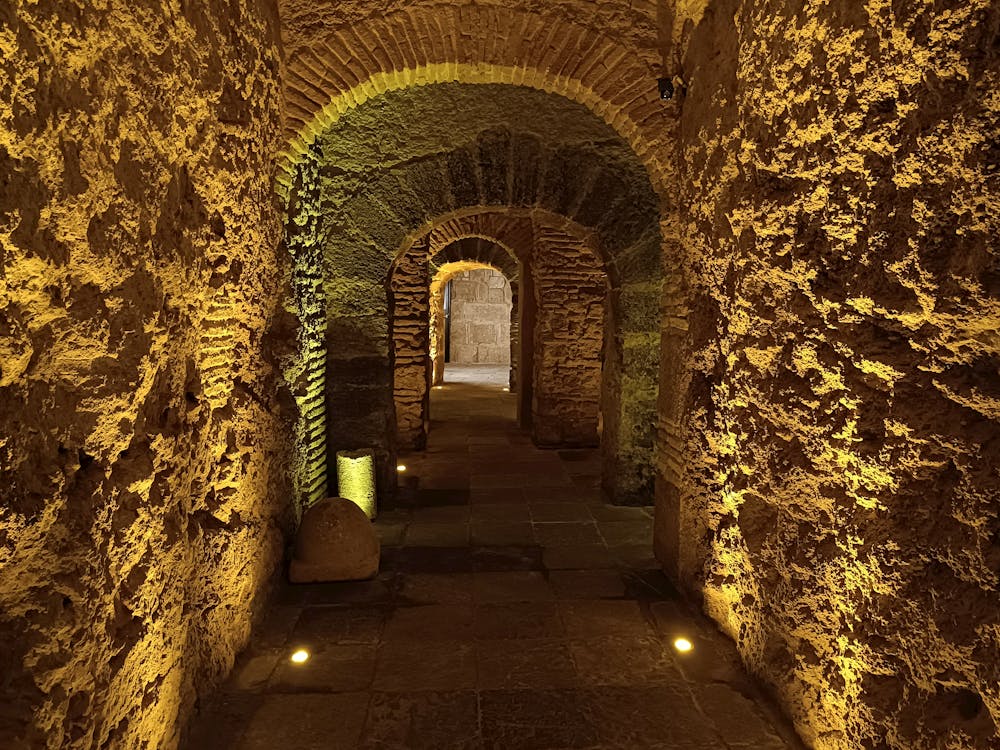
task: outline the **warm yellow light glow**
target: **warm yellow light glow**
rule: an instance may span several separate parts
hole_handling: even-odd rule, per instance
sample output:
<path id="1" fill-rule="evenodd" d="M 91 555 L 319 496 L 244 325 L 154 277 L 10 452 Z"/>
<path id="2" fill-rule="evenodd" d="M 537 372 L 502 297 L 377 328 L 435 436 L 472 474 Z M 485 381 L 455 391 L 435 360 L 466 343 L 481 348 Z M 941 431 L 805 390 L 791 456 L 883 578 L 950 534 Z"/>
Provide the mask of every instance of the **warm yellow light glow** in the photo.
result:
<path id="1" fill-rule="evenodd" d="M 290 660 L 294 663 L 299 664 L 305 663 L 308 660 L 310 656 L 309 652 L 304 649 L 300 649 L 291 654 Z"/>
<path id="2" fill-rule="evenodd" d="M 444 388 L 444 386 L 440 385 L 434 387 L 435 390 L 440 390 Z"/>
<path id="3" fill-rule="evenodd" d="M 400 464 L 398 465 L 397 466 L 397 471 L 400 472 L 405 472 L 407 469 L 406 465 Z"/>
<path id="4" fill-rule="evenodd" d="M 674 640 L 673 644 L 676 650 L 683 653 L 689 652 L 693 649 L 693 645 L 691 641 L 685 638 L 681 637 Z"/>
<path id="5" fill-rule="evenodd" d="M 339 451 L 337 457 L 338 491 L 340 497 L 351 500 L 365 511 L 369 518 L 374 518 L 376 514 L 376 491 L 374 457 L 370 451 Z"/>
<path id="6" fill-rule="evenodd" d="M 502 391 L 503 390 L 505 392 L 509 392 L 509 387 L 503 387 Z"/>

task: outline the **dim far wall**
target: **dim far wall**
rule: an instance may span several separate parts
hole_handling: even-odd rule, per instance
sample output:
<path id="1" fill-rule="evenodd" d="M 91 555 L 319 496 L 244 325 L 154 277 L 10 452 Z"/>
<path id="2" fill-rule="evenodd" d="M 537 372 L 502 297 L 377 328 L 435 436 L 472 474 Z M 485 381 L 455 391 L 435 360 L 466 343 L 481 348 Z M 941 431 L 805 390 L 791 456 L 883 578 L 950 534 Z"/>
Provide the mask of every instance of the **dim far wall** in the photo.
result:
<path id="1" fill-rule="evenodd" d="M 269 175 L 280 124 L 276 9 L 266 2 L 129 3 L 4 3 L 0 9 L 0 269 L 0 707 L 0 746 L 7 748 L 174 748 L 198 690 L 207 690 L 226 673 L 248 637 L 254 607 L 282 556 L 288 432 L 276 365 L 279 349 L 267 354 L 266 338 L 293 340 L 274 310 L 279 294 L 278 223 Z"/>
<path id="2" fill-rule="evenodd" d="M 1000 65 L 997 42 L 1000 8 L 995 2 L 725 2 L 695 3 L 677 24 L 687 88 L 681 123 L 683 238 L 692 287 L 686 348 L 690 365 L 685 447 L 666 445 L 660 460 L 659 555 L 704 597 L 706 609 L 737 642 L 749 666 L 773 684 L 807 742 L 818 750 L 985 748 L 1000 747 L 1000 393 L 1000 209 L 997 144 L 1000 140 Z"/>

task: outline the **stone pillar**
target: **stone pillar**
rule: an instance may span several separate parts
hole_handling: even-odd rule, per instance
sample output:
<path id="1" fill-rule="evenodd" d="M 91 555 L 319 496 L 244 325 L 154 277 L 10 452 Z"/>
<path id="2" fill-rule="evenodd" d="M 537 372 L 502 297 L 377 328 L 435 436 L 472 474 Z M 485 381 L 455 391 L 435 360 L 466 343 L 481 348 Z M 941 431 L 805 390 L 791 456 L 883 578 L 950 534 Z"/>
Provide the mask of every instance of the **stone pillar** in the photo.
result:
<path id="1" fill-rule="evenodd" d="M 509 388 L 511 392 L 516 392 L 518 387 L 518 364 L 520 348 L 520 326 L 519 293 L 520 282 L 519 277 L 509 279 L 511 290 L 510 331 L 510 363 Z"/>
<path id="2" fill-rule="evenodd" d="M 578 240 L 556 230 L 541 228 L 537 236 L 534 254 L 534 292 L 537 308 L 537 319 L 534 329 L 534 378 L 532 408 L 532 437 L 538 445 L 595 446 L 599 444 L 601 380 L 601 355 L 604 331 L 604 303 L 607 289 L 605 272 L 598 258 Z"/>
<path id="3" fill-rule="evenodd" d="M 429 390 L 431 375 L 430 343 L 429 338 L 430 286 L 426 239 L 415 245 L 397 264 L 391 277 L 393 342 L 394 352 L 393 385 L 398 447 L 410 450 L 421 450 L 426 443 Z"/>

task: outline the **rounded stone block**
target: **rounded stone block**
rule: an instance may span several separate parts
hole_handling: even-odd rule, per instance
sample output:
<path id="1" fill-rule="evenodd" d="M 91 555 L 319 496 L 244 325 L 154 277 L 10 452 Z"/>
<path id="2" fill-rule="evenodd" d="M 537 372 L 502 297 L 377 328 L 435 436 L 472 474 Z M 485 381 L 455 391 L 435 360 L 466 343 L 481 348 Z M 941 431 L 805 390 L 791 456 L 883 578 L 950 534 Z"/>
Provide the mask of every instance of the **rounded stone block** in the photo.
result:
<path id="1" fill-rule="evenodd" d="M 327 498 L 309 507 L 303 515 L 296 539 L 294 557 L 290 565 L 289 578 L 294 583 L 360 580 L 374 577 L 379 570 L 380 546 L 374 527 L 363 510 L 352 501 L 341 498 Z"/>

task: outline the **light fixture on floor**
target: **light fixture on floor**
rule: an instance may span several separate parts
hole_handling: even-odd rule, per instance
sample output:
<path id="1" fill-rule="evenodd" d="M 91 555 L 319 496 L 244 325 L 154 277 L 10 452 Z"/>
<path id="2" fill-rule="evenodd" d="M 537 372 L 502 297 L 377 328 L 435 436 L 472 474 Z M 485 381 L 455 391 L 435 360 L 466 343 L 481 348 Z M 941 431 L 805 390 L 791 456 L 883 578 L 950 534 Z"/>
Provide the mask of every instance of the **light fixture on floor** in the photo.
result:
<path id="1" fill-rule="evenodd" d="M 406 465 L 402 464 L 398 464 L 396 468 L 397 468 L 397 472 L 401 473 L 406 471 L 407 469 Z"/>
<path id="2" fill-rule="evenodd" d="M 433 386 L 435 390 L 440 390 L 444 388 L 444 386 L 442 385 Z"/>
<path id="3" fill-rule="evenodd" d="M 290 659 L 293 663 L 298 664 L 303 664 L 309 659 L 310 655 L 308 651 L 304 649 L 299 649 L 291 654 Z"/>
<path id="4" fill-rule="evenodd" d="M 504 392 L 508 392 L 510 391 L 509 387 L 503 387 L 502 389 Z"/>
<path id="5" fill-rule="evenodd" d="M 684 653 L 690 652 L 693 648 L 692 642 L 686 638 L 680 637 L 673 641 L 674 648 L 679 652 Z"/>

